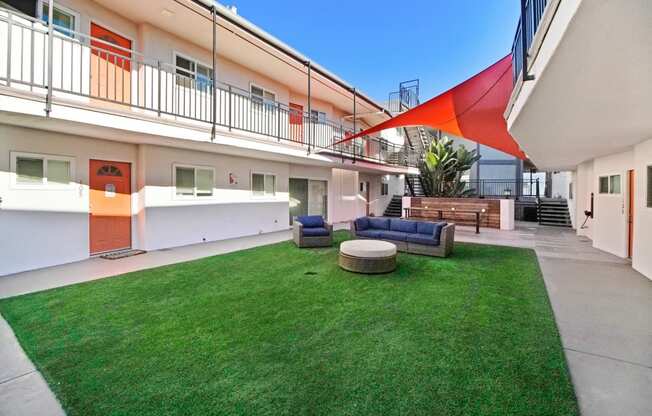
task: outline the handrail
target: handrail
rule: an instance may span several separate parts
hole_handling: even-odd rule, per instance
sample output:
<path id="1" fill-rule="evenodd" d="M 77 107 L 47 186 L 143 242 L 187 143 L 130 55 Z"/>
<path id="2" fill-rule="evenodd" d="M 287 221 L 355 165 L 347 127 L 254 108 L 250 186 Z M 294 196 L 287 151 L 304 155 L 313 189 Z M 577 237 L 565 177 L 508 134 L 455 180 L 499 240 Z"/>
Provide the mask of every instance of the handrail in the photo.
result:
<path id="1" fill-rule="evenodd" d="M 522 27 L 521 22 L 524 16 L 519 18 L 512 45 L 513 83 L 516 83 L 523 69 L 523 50 L 529 50 L 540 23 L 549 0 L 525 0 L 525 4 L 526 32 L 526 48 L 522 48 L 522 40 L 521 31 Z"/>
<path id="2" fill-rule="evenodd" d="M 410 150 L 379 137 L 371 137 L 335 145 L 342 139 L 354 132 L 343 120 L 317 119 L 306 111 L 298 111 L 276 100 L 260 100 L 247 90 L 218 80 L 214 89 L 213 80 L 188 73 L 187 68 L 148 57 L 138 52 L 83 33 L 66 29 L 73 37 L 53 31 L 52 57 L 53 62 L 52 91 L 58 95 L 75 96 L 91 105 L 107 104 L 128 106 L 132 110 L 165 118 L 179 118 L 262 135 L 281 141 L 308 146 L 308 137 L 313 136 L 313 146 L 319 150 L 384 164 L 407 165 L 411 163 Z M 12 46 L 5 49 L 12 57 L 6 68 L 0 68 L 0 80 L 13 87 L 17 84 L 36 91 L 49 87 L 45 69 L 46 59 L 50 59 L 45 40 L 48 36 L 47 28 L 42 21 L 0 7 L 0 23 L 12 28 L 13 40 L 5 38 L 0 40 Z M 213 116 L 213 99 L 215 99 L 215 116 Z"/>

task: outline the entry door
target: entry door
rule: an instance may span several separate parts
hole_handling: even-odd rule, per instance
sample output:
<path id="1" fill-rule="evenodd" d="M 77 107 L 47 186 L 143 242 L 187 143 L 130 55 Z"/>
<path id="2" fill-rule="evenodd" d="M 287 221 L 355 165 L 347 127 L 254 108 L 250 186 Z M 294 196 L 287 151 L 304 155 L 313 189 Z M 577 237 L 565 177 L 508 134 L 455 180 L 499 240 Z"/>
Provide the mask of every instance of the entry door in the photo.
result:
<path id="1" fill-rule="evenodd" d="M 90 86 L 91 96 L 123 103 L 130 103 L 131 83 L 131 53 L 123 49 L 131 50 L 132 44 L 130 40 L 92 22 L 91 27 L 91 36 L 100 40 L 91 40 L 92 53 L 91 58 L 91 73 Z"/>
<path id="2" fill-rule="evenodd" d="M 293 103 L 289 103 L 289 139 L 296 142 L 303 143 L 303 106 Z"/>
<path id="3" fill-rule="evenodd" d="M 92 254 L 129 248 L 131 247 L 131 198 L 130 175 L 131 169 L 129 163 L 95 160 L 91 160 L 89 174 L 90 196 L 90 253 Z"/>
<path id="4" fill-rule="evenodd" d="M 634 200 L 635 192 L 634 194 L 635 184 L 635 170 L 629 170 L 628 175 L 628 192 L 629 196 L 628 217 L 628 257 L 631 258 L 633 253 L 634 222 Z"/>

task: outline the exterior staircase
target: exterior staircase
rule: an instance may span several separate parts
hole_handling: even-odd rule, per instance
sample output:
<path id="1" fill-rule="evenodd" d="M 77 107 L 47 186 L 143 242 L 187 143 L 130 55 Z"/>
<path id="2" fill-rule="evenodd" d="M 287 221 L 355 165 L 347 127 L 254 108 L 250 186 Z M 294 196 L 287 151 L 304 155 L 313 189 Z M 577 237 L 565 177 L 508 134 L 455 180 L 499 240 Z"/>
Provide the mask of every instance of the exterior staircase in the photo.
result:
<path id="1" fill-rule="evenodd" d="M 416 175 L 409 174 L 405 176 L 405 185 L 406 189 L 405 191 L 407 195 L 415 197 L 425 197 L 425 195 L 422 184 L 420 176 Z"/>
<path id="2" fill-rule="evenodd" d="M 399 195 L 394 195 L 391 200 L 384 212 L 383 216 L 388 217 L 401 217 L 402 213 L 402 197 Z"/>
<path id="3" fill-rule="evenodd" d="M 539 223 L 542 225 L 565 227 L 571 227 L 571 221 L 568 206 L 566 199 L 556 198 L 541 198 L 539 205 Z"/>

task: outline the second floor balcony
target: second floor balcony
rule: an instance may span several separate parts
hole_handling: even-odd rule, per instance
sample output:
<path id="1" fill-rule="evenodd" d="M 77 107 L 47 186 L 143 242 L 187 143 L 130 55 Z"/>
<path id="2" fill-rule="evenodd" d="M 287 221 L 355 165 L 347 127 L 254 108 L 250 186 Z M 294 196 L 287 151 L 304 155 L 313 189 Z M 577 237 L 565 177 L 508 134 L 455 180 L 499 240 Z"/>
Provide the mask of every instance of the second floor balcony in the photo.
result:
<path id="1" fill-rule="evenodd" d="M 396 166 L 415 166 L 417 158 L 407 146 L 391 142 L 381 137 L 368 137 L 340 143 L 354 132 L 350 121 L 330 121 L 323 113 L 306 111 L 278 101 L 255 91 L 213 80 L 212 69 L 187 68 L 149 58 L 135 50 L 123 47 L 102 37 L 56 28 L 50 37 L 47 24 L 37 19 L 0 8 L 0 84 L 11 89 L 54 99 L 68 100 L 83 107 L 133 112 L 141 116 L 204 127 L 252 134 L 293 146 L 305 147 L 307 151 L 322 152 L 349 158 Z"/>

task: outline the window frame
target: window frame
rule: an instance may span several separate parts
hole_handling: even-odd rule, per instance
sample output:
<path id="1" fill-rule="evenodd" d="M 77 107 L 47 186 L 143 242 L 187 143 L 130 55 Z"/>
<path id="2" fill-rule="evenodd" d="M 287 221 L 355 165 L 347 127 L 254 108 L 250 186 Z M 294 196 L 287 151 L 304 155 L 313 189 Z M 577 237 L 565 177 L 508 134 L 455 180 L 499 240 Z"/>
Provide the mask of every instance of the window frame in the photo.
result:
<path id="1" fill-rule="evenodd" d="M 389 194 L 389 183 L 385 182 L 381 182 L 381 190 L 380 195 L 383 196 L 388 196 Z"/>
<path id="2" fill-rule="evenodd" d="M 598 194 L 601 195 L 618 196 L 622 195 L 623 190 L 622 188 L 623 184 L 622 181 L 623 175 L 619 173 L 614 173 L 612 174 L 598 175 Z M 612 178 L 618 177 L 619 184 L 619 188 L 617 193 L 613 192 L 612 185 Z M 606 183 L 607 187 L 604 193 L 601 185 L 602 179 L 606 179 Z"/>
<path id="3" fill-rule="evenodd" d="M 67 190 L 74 189 L 76 184 L 75 181 L 76 173 L 75 158 L 71 156 L 58 155 L 15 151 L 10 151 L 10 187 L 13 189 L 36 190 Z M 22 157 L 24 158 L 43 159 L 43 175 L 41 183 L 27 184 L 18 182 L 17 159 Z M 48 183 L 47 175 L 48 163 L 49 160 L 69 162 L 69 184 Z"/>
<path id="4" fill-rule="evenodd" d="M 212 66 L 190 56 L 175 50 L 173 53 L 173 60 L 175 79 L 175 85 L 186 88 L 193 88 L 188 85 L 184 85 L 177 76 L 181 76 L 194 81 L 195 83 L 194 88 L 204 92 L 208 92 L 213 87 L 214 81 L 212 78 L 213 75 Z M 193 70 L 191 76 L 179 73 L 179 67 L 177 64 L 177 59 L 178 57 L 190 62 L 193 66 Z M 199 87 L 198 74 L 198 65 L 208 69 L 209 78 L 207 83 L 203 87 Z M 191 72 L 184 68 L 182 71 L 189 73 Z"/>
<path id="5" fill-rule="evenodd" d="M 259 199 L 266 199 L 275 198 L 277 194 L 278 176 L 276 173 L 259 171 L 251 171 L 250 176 L 250 189 L 252 198 Z M 263 175 L 263 195 L 257 195 L 253 187 L 254 186 L 253 179 L 254 175 Z M 268 194 L 265 189 L 265 179 L 269 176 L 274 177 L 274 189 L 272 194 Z"/>
<path id="6" fill-rule="evenodd" d="M 646 182 L 645 182 L 647 186 L 646 194 L 646 207 L 648 208 L 652 208 L 652 165 L 647 165 L 646 168 Z"/>
<path id="7" fill-rule="evenodd" d="M 278 96 L 276 92 L 261 86 L 261 85 L 255 83 L 255 82 L 251 81 L 249 85 L 249 95 L 251 102 L 260 105 L 264 105 L 269 107 L 273 107 L 275 108 L 278 102 Z M 262 90 L 263 93 L 262 97 L 252 94 L 252 88 L 256 88 Z M 274 95 L 274 100 L 270 100 L 267 98 L 265 98 L 265 93 Z M 262 98 L 262 102 L 257 100 Z"/>
<path id="8" fill-rule="evenodd" d="M 173 198 L 177 200 L 187 200 L 210 199 L 215 197 L 215 168 L 211 166 L 186 164 L 178 163 L 172 163 L 172 184 Z M 194 179 L 193 188 L 193 195 L 181 195 L 177 193 L 177 168 L 189 169 L 193 169 L 193 181 Z M 211 172 L 212 176 L 211 195 L 198 195 L 197 180 L 197 170 L 205 170 Z"/>
<path id="9" fill-rule="evenodd" d="M 76 39 L 77 35 L 80 31 L 80 26 L 81 14 L 75 10 L 63 5 L 58 2 L 54 2 L 54 6 L 55 10 L 59 8 L 59 11 L 74 17 L 74 24 L 72 29 L 63 28 L 62 26 L 52 25 L 56 28 L 57 27 L 61 29 L 61 30 L 55 30 L 61 35 L 65 36 L 69 38 Z M 43 24 L 48 25 L 44 20 L 44 16 L 43 9 L 45 6 L 49 6 L 49 2 L 46 0 L 37 0 L 37 17 Z M 67 31 L 71 30 L 77 33 L 68 34 L 60 31 L 62 30 Z"/>
<path id="10" fill-rule="evenodd" d="M 326 124 L 328 120 L 328 118 L 326 112 L 315 109 L 311 109 L 311 115 L 310 113 L 311 122 L 317 124 Z M 321 115 L 323 115 L 323 118 L 320 118 Z"/>

